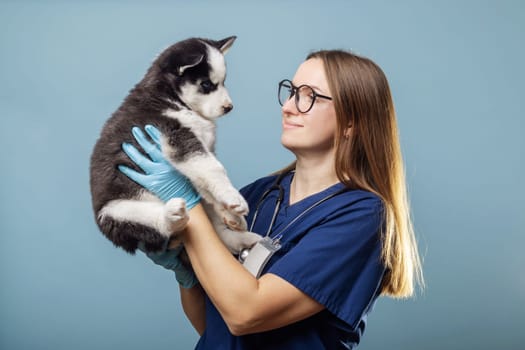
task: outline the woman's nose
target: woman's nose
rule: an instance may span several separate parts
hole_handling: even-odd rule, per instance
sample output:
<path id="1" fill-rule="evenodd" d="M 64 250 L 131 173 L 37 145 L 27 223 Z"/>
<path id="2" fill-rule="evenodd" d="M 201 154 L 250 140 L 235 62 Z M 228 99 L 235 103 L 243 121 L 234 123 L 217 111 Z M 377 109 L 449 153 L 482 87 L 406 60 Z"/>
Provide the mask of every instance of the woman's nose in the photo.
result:
<path id="1" fill-rule="evenodd" d="M 282 106 L 282 111 L 283 113 L 294 114 L 298 114 L 298 110 L 297 110 L 294 97 L 290 97 L 292 98 L 288 98 Z"/>

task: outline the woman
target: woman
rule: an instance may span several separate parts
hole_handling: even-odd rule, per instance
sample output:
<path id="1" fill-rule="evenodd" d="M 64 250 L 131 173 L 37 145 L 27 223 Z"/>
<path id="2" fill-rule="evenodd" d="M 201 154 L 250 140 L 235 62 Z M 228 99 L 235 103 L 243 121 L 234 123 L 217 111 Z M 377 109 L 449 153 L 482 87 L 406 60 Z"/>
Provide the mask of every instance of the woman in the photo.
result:
<path id="1" fill-rule="evenodd" d="M 253 231 L 272 238 L 276 249 L 257 279 L 226 249 L 215 233 L 201 206 L 197 205 L 190 210 L 190 221 L 181 236 L 195 274 L 184 269 L 177 257 L 179 249 L 157 254 L 147 254 L 157 263 L 174 270 L 181 285 L 181 299 L 186 314 L 201 336 L 196 349 L 347 349 L 357 346 L 365 326 L 366 316 L 378 296 L 407 297 L 413 294 L 415 281 L 421 281 L 420 262 L 409 213 L 403 166 L 392 99 L 386 78 L 380 68 L 370 60 L 344 51 L 332 50 L 312 53 L 299 67 L 292 81 L 284 80 L 279 84 L 279 94 L 282 107 L 282 144 L 296 156 L 296 162 L 277 174 L 261 179 L 240 190 L 252 209 L 247 219 Z M 181 176 L 173 171 L 173 182 Z"/>

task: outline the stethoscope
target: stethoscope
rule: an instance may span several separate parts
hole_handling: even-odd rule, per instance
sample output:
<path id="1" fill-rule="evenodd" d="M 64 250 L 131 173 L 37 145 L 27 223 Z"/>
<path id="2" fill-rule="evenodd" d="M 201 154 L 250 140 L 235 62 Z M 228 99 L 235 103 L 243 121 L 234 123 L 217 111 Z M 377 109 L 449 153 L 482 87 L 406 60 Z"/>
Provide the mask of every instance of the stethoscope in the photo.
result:
<path id="1" fill-rule="evenodd" d="M 272 238 L 269 237 L 272 230 L 278 213 L 284 198 L 284 189 L 281 184 L 284 177 L 290 173 L 288 172 L 284 172 L 279 175 L 273 185 L 264 192 L 257 203 L 252 221 L 250 227 L 250 232 L 252 232 L 261 206 L 269 195 L 273 192 L 277 190 L 278 194 L 273 214 L 266 232 L 264 236 L 265 239 L 271 240 L 273 245 L 280 246 L 280 240 L 282 237 L 282 233 L 288 229 L 292 225 L 305 215 L 311 210 L 327 200 L 349 189 L 345 188 L 341 189 L 319 200 L 304 210 L 296 217 L 292 220 Z M 239 259 L 242 263 L 250 252 L 250 248 L 247 248 L 240 251 L 239 255 Z"/>
<path id="2" fill-rule="evenodd" d="M 253 218 L 250 227 L 250 232 L 253 232 L 253 228 L 254 226 L 261 206 L 269 195 L 274 191 L 277 190 L 278 194 L 273 214 L 270 223 L 266 232 L 264 236 L 269 236 L 274 224 L 284 198 L 284 189 L 281 184 L 284 177 L 290 173 L 286 172 L 280 174 L 270 188 L 267 189 L 261 196 L 257 203 Z"/>
<path id="3" fill-rule="evenodd" d="M 281 184 L 282 180 L 289 172 L 284 172 L 279 174 L 276 180 L 261 196 L 257 203 L 250 227 L 248 231 L 252 232 L 261 206 L 265 201 L 268 196 L 273 192 L 277 190 L 278 194 L 275 205 L 273 214 L 266 232 L 264 238 L 268 239 L 274 225 L 276 218 L 281 206 L 282 202 L 284 198 L 284 189 Z M 238 260 L 243 264 L 247 257 L 250 254 L 251 248 L 245 248 L 240 251 L 238 255 Z M 279 241 L 273 242 L 279 247 Z"/>

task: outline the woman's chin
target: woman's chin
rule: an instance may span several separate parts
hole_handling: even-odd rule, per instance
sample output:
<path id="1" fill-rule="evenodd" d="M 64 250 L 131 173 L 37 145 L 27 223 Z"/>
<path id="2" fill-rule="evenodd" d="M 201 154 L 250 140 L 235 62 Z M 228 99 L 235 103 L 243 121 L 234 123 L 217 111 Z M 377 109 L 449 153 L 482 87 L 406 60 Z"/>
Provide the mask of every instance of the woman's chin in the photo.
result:
<path id="1" fill-rule="evenodd" d="M 297 142 L 283 134 L 281 137 L 281 144 L 286 148 L 291 151 L 300 145 L 297 144 Z"/>

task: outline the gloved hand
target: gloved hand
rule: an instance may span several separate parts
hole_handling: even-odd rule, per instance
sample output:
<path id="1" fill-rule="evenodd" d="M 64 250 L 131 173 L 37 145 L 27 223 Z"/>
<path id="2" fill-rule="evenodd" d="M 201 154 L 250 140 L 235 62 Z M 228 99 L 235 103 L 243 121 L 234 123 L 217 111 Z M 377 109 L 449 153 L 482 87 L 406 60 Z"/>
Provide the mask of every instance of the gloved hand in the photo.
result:
<path id="1" fill-rule="evenodd" d="M 144 175 L 126 166 L 120 165 L 117 168 L 128 177 L 149 191 L 153 193 L 165 202 L 172 198 L 178 197 L 185 199 L 188 211 L 200 202 L 200 195 L 196 192 L 191 183 L 188 179 L 169 164 L 165 159 L 160 149 L 160 131 L 151 125 L 146 125 L 145 130 L 154 142 L 154 145 L 147 139 L 141 129 L 137 127 L 132 127 L 132 133 L 139 144 L 142 148 L 149 156 L 149 158 L 145 156 L 135 148 L 132 144 L 124 143 L 122 145 L 123 150 L 128 156 L 138 167 L 144 171 Z"/>
<path id="2" fill-rule="evenodd" d="M 169 240 L 167 240 L 164 249 L 160 252 L 147 252 L 144 248 L 144 242 L 139 242 L 138 248 L 145 253 L 145 255 L 149 258 L 156 264 L 165 268 L 166 269 L 174 271 L 176 278 L 181 287 L 186 288 L 191 288 L 199 283 L 193 271 L 190 270 L 184 266 L 179 258 L 179 256 L 184 246 L 180 245 L 174 249 L 170 250 L 167 248 Z"/>

